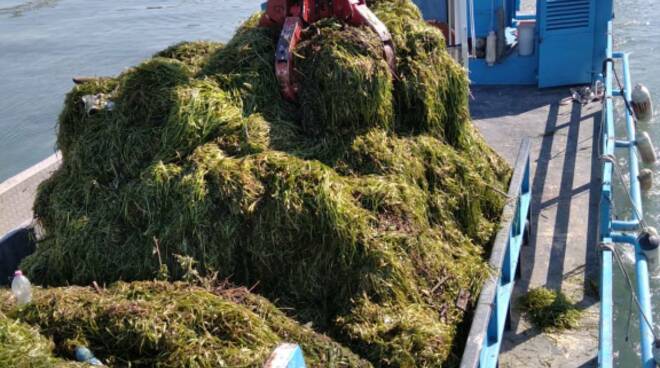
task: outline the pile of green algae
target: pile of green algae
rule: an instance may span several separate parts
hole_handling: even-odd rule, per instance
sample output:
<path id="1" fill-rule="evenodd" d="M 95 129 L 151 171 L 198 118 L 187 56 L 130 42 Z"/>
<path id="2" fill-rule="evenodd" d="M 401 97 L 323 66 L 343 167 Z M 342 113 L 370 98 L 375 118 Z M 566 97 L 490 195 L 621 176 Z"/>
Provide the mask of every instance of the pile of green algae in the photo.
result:
<path id="1" fill-rule="evenodd" d="M 293 321 L 265 299 L 252 294 L 245 288 L 194 285 L 178 282 L 147 281 L 128 283 L 119 282 L 109 288 L 76 287 L 36 289 L 32 304 L 19 308 L 15 307 L 6 291 L 0 293 L 0 362 L 3 367 L 86 367 L 90 365 L 74 363 L 74 348 L 80 346 L 91 346 L 96 356 L 108 366 L 125 367 L 261 367 L 279 343 L 294 340 L 304 349 L 308 367 L 370 367 L 371 365 L 329 338 Z"/>
<path id="2" fill-rule="evenodd" d="M 176 254 L 194 258 L 202 274 L 216 273 L 267 298 L 294 320 L 332 338 L 341 356 L 378 367 L 436 367 L 456 364 L 466 313 L 473 305 L 488 271 L 485 260 L 497 227 L 510 170 L 483 141 L 470 123 L 468 108 L 469 85 L 465 72 L 447 53 L 441 32 L 426 24 L 410 0 L 378 0 L 368 4 L 392 32 L 397 56 L 396 74 L 393 78 L 382 55 L 381 42 L 369 28 L 348 26 L 334 19 L 325 20 L 306 28 L 294 56 L 300 90 L 296 104 L 282 99 L 272 63 L 278 31 L 257 27 L 259 14 L 249 19 L 226 45 L 206 41 L 178 44 L 116 77 L 96 79 L 75 87 L 67 97 L 59 123 L 57 144 L 63 155 L 63 166 L 40 187 L 34 213 L 45 234 L 34 253 L 21 266 L 35 283 L 51 287 L 154 279 L 165 268 L 170 281 L 180 280 L 186 272 L 176 261 Z M 5 314 L 37 328 L 50 340 L 86 338 L 92 348 L 120 362 L 145 360 L 144 367 L 178 361 L 182 355 L 203 356 L 207 346 L 156 335 L 157 343 L 133 349 L 85 329 L 91 322 L 97 329 L 116 329 L 115 336 L 133 336 L 142 332 L 127 319 L 89 317 L 88 313 L 131 303 L 131 297 L 118 290 L 140 287 L 121 283 L 112 299 L 97 299 L 92 292 L 80 293 L 84 311 L 67 305 L 70 288 L 43 290 L 55 296 L 22 312 L 7 310 Z M 237 357 L 233 348 L 243 345 L 242 334 L 228 334 L 213 350 L 220 359 L 249 359 L 229 366 L 256 366 L 275 342 L 284 338 L 267 318 L 254 341 L 247 342 L 250 357 Z M 183 329 L 208 332 L 207 313 L 223 314 L 212 301 L 201 298 L 199 316 L 162 321 L 168 329 L 179 319 L 186 319 Z M 85 110 L 81 97 L 101 93 L 115 104 L 91 116 Z M 175 305 L 191 291 L 163 288 L 156 297 Z M 312 360 L 320 366 L 333 366 L 324 360 Z M 160 318 L 146 313 L 145 320 Z"/>

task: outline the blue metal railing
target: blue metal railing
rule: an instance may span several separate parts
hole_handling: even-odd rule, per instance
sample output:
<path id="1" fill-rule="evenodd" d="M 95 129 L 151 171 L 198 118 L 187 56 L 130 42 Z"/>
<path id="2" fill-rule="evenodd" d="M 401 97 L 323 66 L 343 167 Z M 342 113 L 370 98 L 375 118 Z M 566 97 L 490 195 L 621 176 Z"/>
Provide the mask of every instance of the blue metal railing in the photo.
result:
<path id="1" fill-rule="evenodd" d="M 283 343 L 278 345 L 262 368 L 306 368 L 306 364 L 304 359 L 302 350 L 299 345 L 290 343 Z"/>
<path id="2" fill-rule="evenodd" d="M 601 274 L 600 339 L 598 359 L 600 368 L 609 368 L 613 366 L 613 298 L 612 294 L 613 260 L 612 250 L 615 243 L 625 243 L 635 247 L 636 290 L 640 309 L 639 323 L 640 333 L 641 366 L 645 368 L 655 367 L 652 350 L 654 340 L 651 328 L 646 322 L 644 318 L 652 319 L 647 261 L 638 243 L 636 234 L 630 234 L 640 229 L 643 213 L 639 180 L 639 164 L 637 154 L 635 121 L 630 110 L 625 108 L 626 134 L 628 139 L 624 141 L 617 140 L 614 123 L 614 97 L 620 97 L 631 102 L 631 83 L 628 54 L 612 52 L 612 25 L 610 21 L 608 32 L 607 60 L 605 65 L 605 96 L 603 116 L 602 147 L 603 158 L 610 158 L 603 161 L 603 176 L 600 215 L 600 241 L 602 245 L 601 262 Z M 629 180 L 628 189 L 632 208 L 630 218 L 625 220 L 613 220 L 613 177 L 617 170 L 615 148 L 626 148 L 628 152 L 628 174 Z M 620 59 L 623 72 L 623 91 L 614 91 L 613 86 L 613 79 L 616 75 L 614 62 Z"/>
<path id="3" fill-rule="evenodd" d="M 612 284 L 613 266 L 613 256 L 612 251 L 606 248 L 602 248 L 601 257 L 600 296 L 601 300 L 600 311 L 599 346 L 598 362 L 600 368 L 611 368 L 613 364 L 613 289 Z M 616 138 L 614 126 L 614 112 L 612 84 L 613 78 L 613 67 L 612 62 L 606 62 L 605 72 L 605 100 L 604 100 L 601 126 L 603 127 L 602 132 L 601 152 L 605 155 L 614 155 Z M 613 163 L 609 161 L 604 161 L 602 171 L 602 182 L 600 206 L 600 242 L 611 245 L 610 230 L 612 226 L 612 183 Z M 607 58 L 612 61 L 612 27 L 610 22 L 608 30 Z"/>
<path id="4" fill-rule="evenodd" d="M 526 226 L 531 210 L 532 189 L 530 159 L 530 139 L 524 139 L 520 147 L 508 193 L 509 202 L 504 208 L 502 216 L 502 226 L 495 239 L 489 263 L 494 272 L 484 285 L 477 306 L 461 362 L 461 368 L 493 368 L 497 366 L 498 358 L 516 276 L 520 253 L 528 227 Z"/>

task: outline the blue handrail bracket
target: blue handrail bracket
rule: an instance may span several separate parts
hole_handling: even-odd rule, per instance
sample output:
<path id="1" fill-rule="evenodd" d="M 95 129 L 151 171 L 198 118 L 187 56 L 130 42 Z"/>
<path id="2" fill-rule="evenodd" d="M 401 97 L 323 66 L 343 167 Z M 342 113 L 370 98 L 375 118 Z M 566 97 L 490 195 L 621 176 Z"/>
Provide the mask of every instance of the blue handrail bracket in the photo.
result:
<path id="1" fill-rule="evenodd" d="M 504 332 L 516 276 L 516 271 L 519 266 L 520 252 L 529 227 L 528 222 L 531 212 L 532 190 L 530 153 L 531 141 L 527 138 L 522 141 L 516 162 L 508 193 L 509 203 L 505 206 L 502 216 L 502 226 L 495 239 L 489 263 L 494 271 L 490 278 L 484 285 L 477 306 L 461 363 L 461 368 L 493 368 L 497 366 L 498 358 Z"/>
<path id="2" fill-rule="evenodd" d="M 631 245 L 635 250 L 636 293 L 639 301 L 640 314 L 639 318 L 641 367 L 648 368 L 656 367 L 653 355 L 653 333 L 644 316 L 650 319 L 649 323 L 653 324 L 648 270 L 646 258 L 637 241 L 637 233 L 640 229 L 643 221 L 643 211 L 639 178 L 639 163 L 636 142 L 636 121 L 630 109 L 624 109 L 625 116 L 626 140 L 617 140 L 615 128 L 615 109 L 614 98 L 622 98 L 627 106 L 630 104 L 632 92 L 628 53 L 612 52 L 612 22 L 608 27 L 607 58 L 603 67 L 605 91 L 605 98 L 603 103 L 602 128 L 600 147 L 602 152 L 602 182 L 600 208 L 600 222 L 599 226 L 601 257 L 600 321 L 598 363 L 601 368 L 613 368 L 613 261 L 617 261 L 615 244 L 619 243 Z M 628 219 L 614 219 L 613 206 L 615 199 L 613 193 L 613 179 L 615 175 L 623 181 L 623 175 L 619 172 L 616 153 L 616 148 L 625 149 L 628 154 L 627 160 L 628 196 L 632 209 Z M 623 86 L 618 90 L 614 91 L 613 80 L 615 76 L 620 83 L 616 71 L 615 61 L 620 61 L 623 77 Z"/>
<path id="3" fill-rule="evenodd" d="M 291 343 L 283 343 L 278 345 L 262 368 L 306 368 L 306 366 L 301 347 L 299 345 Z"/>

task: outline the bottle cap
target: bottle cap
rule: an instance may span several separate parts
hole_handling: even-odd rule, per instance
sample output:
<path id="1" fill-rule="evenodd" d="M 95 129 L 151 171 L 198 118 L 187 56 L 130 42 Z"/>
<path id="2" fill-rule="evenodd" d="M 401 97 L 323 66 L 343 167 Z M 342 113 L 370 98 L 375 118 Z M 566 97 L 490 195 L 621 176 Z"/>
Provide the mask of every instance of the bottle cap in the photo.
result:
<path id="1" fill-rule="evenodd" d="M 14 275 L 15 277 L 19 276 L 22 276 L 23 274 L 21 270 L 16 270 L 18 271 L 15 271 Z"/>

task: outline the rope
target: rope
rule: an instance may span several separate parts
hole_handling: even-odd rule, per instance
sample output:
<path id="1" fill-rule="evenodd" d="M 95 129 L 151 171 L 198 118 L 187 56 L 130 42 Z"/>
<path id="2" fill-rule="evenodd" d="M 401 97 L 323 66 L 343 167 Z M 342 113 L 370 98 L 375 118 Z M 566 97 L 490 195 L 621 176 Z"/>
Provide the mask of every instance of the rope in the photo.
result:
<path id="1" fill-rule="evenodd" d="M 624 276 L 630 292 L 630 299 L 626 323 L 626 327 L 625 342 L 629 340 L 633 300 L 636 305 L 639 312 L 652 334 L 655 341 L 658 341 L 658 335 L 656 335 L 655 329 L 650 320 L 643 310 L 640 302 L 629 275 L 623 264 L 623 262 L 619 253 L 614 246 L 604 243 L 600 245 L 602 249 L 607 249 L 613 252 L 619 268 Z M 598 146 L 598 152 L 601 160 L 611 162 L 618 177 L 625 189 L 628 200 L 643 228 L 647 230 L 648 226 L 643 217 L 635 204 L 629 189 L 621 171 L 618 163 L 613 155 L 602 155 L 602 145 L 606 142 L 602 142 Z M 628 100 L 625 95 L 625 89 L 614 66 L 614 59 L 608 58 L 603 61 L 603 75 L 607 75 L 607 63 L 611 63 L 613 73 L 623 99 L 625 106 L 633 121 L 637 125 L 637 118 Z M 599 126 L 599 137 L 603 137 L 604 126 L 606 119 L 601 119 Z M 612 207 L 612 212 L 614 212 L 614 202 L 607 198 Z M 636 149 L 635 154 L 639 154 Z M 612 137 L 607 138 L 612 139 Z"/>
<path id="2" fill-rule="evenodd" d="M 626 328 L 625 341 L 628 342 L 630 337 L 630 329 L 632 316 L 633 302 L 633 296 L 631 291 L 629 301 L 627 317 L 626 322 Z"/>
<path id="3" fill-rule="evenodd" d="M 638 310 L 644 321 L 647 325 L 656 341 L 658 340 L 658 336 L 656 334 L 655 329 L 651 323 L 650 320 L 643 310 L 641 304 L 632 284 L 631 278 L 623 265 L 623 262 L 618 252 L 615 247 L 609 244 L 601 243 L 601 248 L 606 249 L 612 251 L 615 256 L 616 261 L 619 268 L 624 275 L 625 279 L 630 291 L 631 295 L 637 306 Z"/>
<path id="4" fill-rule="evenodd" d="M 627 184 L 624 177 L 620 170 L 618 163 L 615 157 L 611 155 L 602 155 L 601 160 L 610 162 L 613 164 L 614 170 L 617 174 L 617 176 L 621 182 L 625 189 L 627 196 L 626 196 L 629 202 L 632 207 L 635 214 L 639 220 L 641 225 L 643 229 L 650 228 L 646 222 L 635 204 Z"/>
<path id="5" fill-rule="evenodd" d="M 612 69 L 618 86 L 625 104 L 625 106 L 635 125 L 635 127 L 638 123 L 637 117 L 628 100 L 625 96 L 625 88 L 623 87 L 618 75 L 616 68 L 613 67 Z M 639 153 L 637 149 L 634 151 L 636 156 L 640 159 Z"/>
<path id="6" fill-rule="evenodd" d="M 602 155 L 602 147 L 600 143 L 598 146 L 598 152 L 602 160 L 607 161 L 612 163 L 616 173 L 621 183 L 624 187 L 626 192 L 628 201 L 633 209 L 634 212 L 643 228 L 646 229 L 649 227 L 640 213 L 640 209 L 635 204 L 630 191 L 621 171 L 615 156 L 609 155 Z M 636 117 L 628 101 L 625 97 L 625 89 L 621 82 L 615 67 L 614 66 L 614 61 L 611 57 L 603 61 L 603 73 L 606 74 L 607 68 L 607 63 L 611 63 L 614 76 L 621 93 L 623 99 L 626 107 L 636 125 L 637 121 Z M 603 133 L 606 119 L 601 119 L 599 130 L 599 136 L 602 137 L 602 131 Z M 614 213 L 614 203 L 608 197 L 608 201 L 612 204 L 612 210 Z M 634 154 L 639 155 L 638 151 L 636 149 Z M 611 136 L 609 139 L 613 139 Z"/>
<path id="7" fill-rule="evenodd" d="M 637 119 L 631 106 L 629 101 L 628 100 L 625 96 L 625 89 L 622 84 L 617 73 L 616 68 L 612 67 L 614 68 L 612 68 L 615 79 L 620 90 L 620 92 L 623 98 L 626 108 L 631 116 L 636 126 L 637 124 Z"/>

